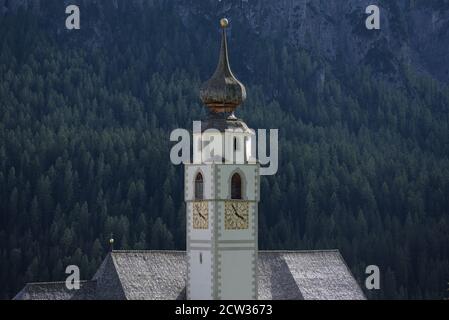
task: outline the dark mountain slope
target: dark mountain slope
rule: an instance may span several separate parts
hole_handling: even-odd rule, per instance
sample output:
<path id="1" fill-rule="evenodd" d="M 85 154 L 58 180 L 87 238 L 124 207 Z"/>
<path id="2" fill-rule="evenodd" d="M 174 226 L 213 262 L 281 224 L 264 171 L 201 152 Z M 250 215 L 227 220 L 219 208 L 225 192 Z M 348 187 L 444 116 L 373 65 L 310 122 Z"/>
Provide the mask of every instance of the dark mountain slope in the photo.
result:
<path id="1" fill-rule="evenodd" d="M 18 3 L 10 1 L 0 20 L 0 214 L 0 290 L 2 298 L 11 298 L 27 281 L 64 279 L 65 265 L 80 265 L 83 278 L 91 276 L 107 250 L 107 241 L 113 232 L 117 248 L 184 248 L 183 168 L 171 165 L 169 159 L 169 132 L 178 127 L 190 128 L 193 119 L 204 117 L 205 112 L 198 99 L 198 85 L 211 74 L 216 64 L 219 41 L 217 18 L 225 14 L 231 18 L 230 48 L 233 70 L 247 86 L 249 98 L 238 113 L 252 128 L 280 128 L 280 169 L 276 177 L 263 178 L 260 214 L 260 247 L 275 249 L 339 248 L 356 276 L 363 282 L 365 266 L 377 264 L 383 273 L 381 291 L 366 293 L 373 298 L 440 298 L 444 296 L 449 276 L 449 117 L 449 89 L 427 65 L 433 60 L 415 52 L 410 43 L 410 56 L 399 55 L 401 42 L 416 41 L 415 47 L 424 48 L 408 26 L 409 38 L 401 40 L 382 34 L 373 39 L 384 44 L 352 57 L 357 50 L 330 51 L 322 44 L 317 47 L 294 42 L 295 36 L 283 31 L 281 23 L 294 23 L 278 17 L 290 11 L 294 22 L 296 16 L 288 4 L 304 2 L 278 1 L 273 9 L 254 2 L 206 2 L 200 7 L 193 2 L 123 1 L 82 1 L 82 30 L 73 32 L 64 29 L 64 2 L 54 1 L 36 1 L 26 10 L 11 6 Z M 309 0 L 306 14 L 333 21 L 332 9 L 346 11 L 325 1 L 318 5 Z M 426 6 L 416 5 L 413 14 L 433 9 L 444 22 L 446 10 L 429 2 Z M 303 20 L 315 36 L 315 26 L 312 20 Z M 381 70 L 373 67 L 380 64 L 394 67 Z M 269 27 L 262 27 L 261 22 L 271 21 Z M 322 37 L 332 37 L 324 31 Z"/>

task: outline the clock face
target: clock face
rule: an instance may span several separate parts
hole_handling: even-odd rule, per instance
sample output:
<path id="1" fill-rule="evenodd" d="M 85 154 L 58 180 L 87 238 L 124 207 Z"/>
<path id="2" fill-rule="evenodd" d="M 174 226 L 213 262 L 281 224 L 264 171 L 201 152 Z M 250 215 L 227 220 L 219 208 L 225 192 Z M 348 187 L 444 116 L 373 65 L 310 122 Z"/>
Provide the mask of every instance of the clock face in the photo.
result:
<path id="1" fill-rule="evenodd" d="M 248 229 L 249 225 L 249 207 L 248 202 L 236 201 L 229 201 L 225 203 L 225 229 L 232 230 L 241 230 Z"/>
<path id="2" fill-rule="evenodd" d="M 197 202 L 193 202 L 193 228 L 196 229 L 208 229 L 208 203 L 204 201 L 199 201 Z"/>

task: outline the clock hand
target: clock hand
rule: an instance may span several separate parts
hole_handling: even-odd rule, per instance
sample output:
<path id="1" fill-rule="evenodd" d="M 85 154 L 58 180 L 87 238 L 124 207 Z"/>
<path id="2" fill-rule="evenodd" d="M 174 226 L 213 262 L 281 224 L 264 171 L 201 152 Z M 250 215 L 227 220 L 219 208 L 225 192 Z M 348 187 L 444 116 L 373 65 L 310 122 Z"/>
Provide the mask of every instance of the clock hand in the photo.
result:
<path id="1" fill-rule="evenodd" d="M 206 220 L 205 216 L 203 216 L 197 206 L 195 206 L 196 211 L 203 220 Z"/>
<path id="2" fill-rule="evenodd" d="M 234 211 L 234 214 L 242 220 L 245 220 L 244 217 L 238 214 L 236 209 L 235 208 L 233 204 L 231 205 Z"/>

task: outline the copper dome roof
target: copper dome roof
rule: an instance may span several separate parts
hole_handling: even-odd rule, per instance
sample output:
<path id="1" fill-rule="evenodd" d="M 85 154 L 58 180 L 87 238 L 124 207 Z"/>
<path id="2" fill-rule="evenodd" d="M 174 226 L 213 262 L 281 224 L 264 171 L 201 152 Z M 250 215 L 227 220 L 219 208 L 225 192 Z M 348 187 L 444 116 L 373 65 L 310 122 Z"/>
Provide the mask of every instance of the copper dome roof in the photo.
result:
<path id="1" fill-rule="evenodd" d="M 219 59 L 217 67 L 212 77 L 201 86 L 200 93 L 200 97 L 203 103 L 214 113 L 232 113 L 246 98 L 246 90 L 243 84 L 236 79 L 230 68 L 228 54 L 226 31 L 228 24 L 227 19 L 222 19 L 220 22 L 222 29 L 222 39 Z"/>

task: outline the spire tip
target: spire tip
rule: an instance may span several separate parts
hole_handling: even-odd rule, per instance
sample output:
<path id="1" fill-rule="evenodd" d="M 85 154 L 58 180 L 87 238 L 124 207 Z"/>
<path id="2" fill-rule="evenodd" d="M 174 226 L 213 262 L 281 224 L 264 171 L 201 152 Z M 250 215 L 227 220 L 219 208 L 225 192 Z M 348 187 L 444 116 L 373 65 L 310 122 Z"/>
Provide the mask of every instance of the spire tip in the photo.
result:
<path id="1" fill-rule="evenodd" d="M 223 18 L 220 20 L 220 24 L 221 28 L 225 29 L 226 28 L 229 26 L 229 20 L 227 18 Z"/>

